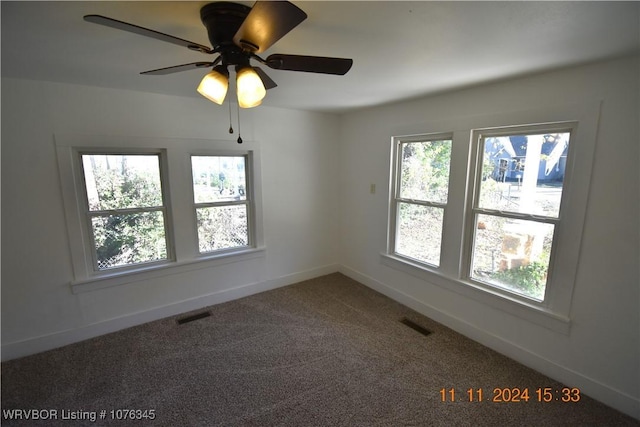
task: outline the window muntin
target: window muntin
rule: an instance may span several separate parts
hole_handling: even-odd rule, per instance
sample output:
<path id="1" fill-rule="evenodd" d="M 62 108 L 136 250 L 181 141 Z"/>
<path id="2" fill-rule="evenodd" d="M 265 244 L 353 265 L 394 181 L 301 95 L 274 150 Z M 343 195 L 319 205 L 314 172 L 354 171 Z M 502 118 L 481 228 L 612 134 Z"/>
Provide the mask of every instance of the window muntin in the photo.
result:
<path id="1" fill-rule="evenodd" d="M 249 246 L 251 245 L 249 221 L 251 209 L 251 190 L 248 185 L 248 156 L 214 155 L 194 156 L 191 159 L 195 211 L 198 242 L 198 249 L 201 254 Z"/>
<path id="2" fill-rule="evenodd" d="M 444 211 L 447 202 L 452 138 L 442 135 L 421 138 L 397 139 L 395 155 L 397 164 L 393 199 L 395 224 L 391 225 L 393 231 L 391 242 L 392 252 L 436 267 L 440 264 Z"/>
<path id="3" fill-rule="evenodd" d="M 478 139 L 477 174 L 475 194 L 472 207 L 473 223 L 473 233 L 470 262 L 470 279 L 539 302 L 544 301 L 547 284 L 550 276 L 554 237 L 559 221 L 570 131 L 551 129 L 509 134 L 483 134 Z"/>
<path id="4" fill-rule="evenodd" d="M 82 166 L 82 181 L 86 197 L 85 212 L 88 221 L 92 251 L 93 267 L 95 271 L 100 271 L 168 260 L 169 254 L 166 226 L 166 210 L 162 187 L 160 154 L 98 153 L 79 153 Z"/>

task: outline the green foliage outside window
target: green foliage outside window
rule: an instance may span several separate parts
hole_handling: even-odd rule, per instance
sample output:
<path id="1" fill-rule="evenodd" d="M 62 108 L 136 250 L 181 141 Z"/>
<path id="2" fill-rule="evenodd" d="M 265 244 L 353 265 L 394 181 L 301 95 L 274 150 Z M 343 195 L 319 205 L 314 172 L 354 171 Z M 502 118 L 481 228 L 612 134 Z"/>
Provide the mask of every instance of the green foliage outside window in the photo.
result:
<path id="1" fill-rule="evenodd" d="M 525 294 L 532 296 L 538 299 L 543 299 L 546 284 L 547 274 L 547 267 L 546 263 L 535 261 L 529 264 L 510 269 L 495 272 L 491 275 L 491 279 L 502 283 L 508 286 L 514 286 Z"/>
<path id="2" fill-rule="evenodd" d="M 96 253 L 98 269 L 102 269 L 166 259 L 167 254 L 161 186 L 159 168 L 159 157 L 155 155 L 83 155 L 86 188 Z"/>
<path id="3" fill-rule="evenodd" d="M 401 197 L 404 198 L 446 203 L 448 193 L 449 167 L 451 152 L 451 141 L 429 141 L 425 142 L 409 143 L 403 144 L 402 152 Z"/>

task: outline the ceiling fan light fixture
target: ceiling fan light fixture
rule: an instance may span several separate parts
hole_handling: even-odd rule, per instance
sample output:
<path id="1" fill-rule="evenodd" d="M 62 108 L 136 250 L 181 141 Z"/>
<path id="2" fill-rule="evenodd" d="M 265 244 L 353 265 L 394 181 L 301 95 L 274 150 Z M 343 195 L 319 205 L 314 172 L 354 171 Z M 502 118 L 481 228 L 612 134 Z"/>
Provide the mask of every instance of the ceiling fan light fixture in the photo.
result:
<path id="1" fill-rule="evenodd" d="M 199 93 L 208 99 L 220 105 L 223 103 L 228 89 L 229 81 L 229 75 L 226 67 L 220 65 L 213 68 L 211 72 L 204 76 L 197 89 Z"/>
<path id="2" fill-rule="evenodd" d="M 250 60 L 254 59 L 273 69 L 337 75 L 345 75 L 354 63 L 352 59 L 302 55 L 272 54 L 264 60 L 256 54 L 268 51 L 271 46 L 296 27 L 307 18 L 306 13 L 288 0 L 277 1 L 257 0 L 252 7 L 226 1 L 217 1 L 204 5 L 200 10 L 200 17 L 206 29 L 212 47 L 206 46 L 154 30 L 104 16 L 92 14 L 84 16 L 85 21 L 170 43 L 203 53 L 219 55 L 211 62 L 201 61 L 161 68 L 142 72 L 143 75 L 165 75 L 183 71 L 213 67 L 211 71 L 204 77 L 197 88 L 199 93 L 216 104 L 222 105 L 229 89 L 229 74 L 228 67 L 234 66 L 236 74 L 236 92 L 239 107 L 248 108 L 260 105 L 266 94 L 266 90 L 276 88 L 277 84 L 259 67 L 251 67 Z"/>
<path id="3" fill-rule="evenodd" d="M 251 108 L 260 105 L 266 94 L 266 90 L 261 78 L 253 68 L 249 66 L 245 66 L 236 70 L 236 81 L 239 106 L 243 108 Z"/>

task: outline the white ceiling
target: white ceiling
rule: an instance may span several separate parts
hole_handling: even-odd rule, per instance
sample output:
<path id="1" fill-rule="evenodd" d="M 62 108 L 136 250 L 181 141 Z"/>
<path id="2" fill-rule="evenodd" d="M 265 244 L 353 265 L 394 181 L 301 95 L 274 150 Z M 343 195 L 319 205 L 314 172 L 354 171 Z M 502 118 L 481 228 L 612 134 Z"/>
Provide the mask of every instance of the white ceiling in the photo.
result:
<path id="1" fill-rule="evenodd" d="M 640 2 L 509 2 L 293 1 L 310 17 L 260 56 L 281 53 L 353 58 L 355 64 L 346 76 L 337 76 L 265 69 L 278 86 L 268 92 L 262 105 L 320 111 L 340 111 L 396 101 L 466 86 L 638 52 L 640 44 Z M 82 19 L 85 14 L 99 14 L 159 31 L 202 44 L 210 45 L 198 11 L 208 1 L 179 1 L 107 2 L 85 1 L 3 2 L 1 6 L 2 76 L 51 81 L 197 97 L 195 88 L 206 71 L 196 70 L 162 76 L 141 76 L 141 71 L 198 61 L 208 61 L 214 58 L 175 45 L 86 22 Z M 254 2 L 240 1 L 249 6 Z"/>

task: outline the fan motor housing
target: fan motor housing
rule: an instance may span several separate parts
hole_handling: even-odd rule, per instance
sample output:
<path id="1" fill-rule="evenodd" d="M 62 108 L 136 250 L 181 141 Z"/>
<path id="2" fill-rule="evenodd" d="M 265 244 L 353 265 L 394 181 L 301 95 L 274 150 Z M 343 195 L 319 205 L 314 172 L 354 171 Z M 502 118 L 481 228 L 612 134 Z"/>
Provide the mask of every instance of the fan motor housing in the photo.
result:
<path id="1" fill-rule="evenodd" d="M 251 10 L 251 8 L 241 4 L 229 2 L 215 2 L 206 5 L 201 8 L 200 13 L 201 19 L 207 30 L 209 39 L 214 49 L 224 47 L 229 45 L 233 45 L 233 38 Z"/>

